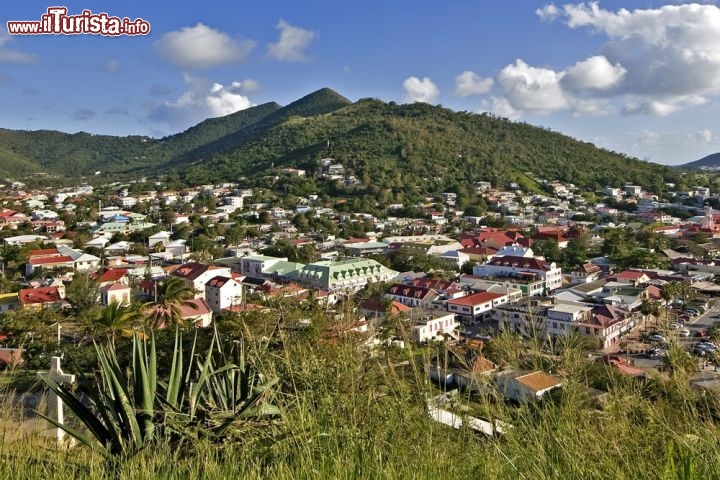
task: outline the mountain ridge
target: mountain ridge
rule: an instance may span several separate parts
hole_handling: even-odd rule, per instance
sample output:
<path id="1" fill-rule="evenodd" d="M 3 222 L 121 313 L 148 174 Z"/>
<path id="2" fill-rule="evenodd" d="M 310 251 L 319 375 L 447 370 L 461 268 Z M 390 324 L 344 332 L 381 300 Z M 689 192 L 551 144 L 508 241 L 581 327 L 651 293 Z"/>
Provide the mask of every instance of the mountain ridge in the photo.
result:
<path id="1" fill-rule="evenodd" d="M 698 160 L 686 163 L 679 166 L 680 168 L 689 169 L 696 169 L 711 170 L 720 169 L 720 151 L 706 156 Z"/>
<path id="2" fill-rule="evenodd" d="M 72 134 L 50 131 L 29 132 L 0 129 L 0 159 L 5 158 L 15 166 L 15 174 L 42 171 L 58 175 L 91 175 L 96 171 L 127 178 L 134 176 L 176 173 L 189 183 L 236 179 L 248 176 L 260 177 L 281 172 L 282 167 L 304 168 L 309 172 L 301 191 L 321 190 L 335 193 L 350 190 L 376 195 L 386 189 L 440 191 L 467 190 L 476 181 L 491 180 L 496 184 L 514 181 L 536 190 L 540 189 L 533 177 L 576 183 L 583 188 L 598 190 L 608 185 L 619 186 L 629 181 L 657 191 L 662 190 L 665 182 L 678 182 L 678 170 L 607 151 L 556 132 L 486 114 L 460 112 L 423 103 L 401 104 L 366 98 L 353 102 L 329 88 L 322 88 L 284 106 L 269 102 L 221 117 L 206 120 L 179 133 L 158 139 L 140 136 L 119 137 L 82 133 Z M 317 160 L 332 156 L 348 170 L 344 186 L 325 181 Z M 13 169 L 0 167 L 0 174 Z"/>

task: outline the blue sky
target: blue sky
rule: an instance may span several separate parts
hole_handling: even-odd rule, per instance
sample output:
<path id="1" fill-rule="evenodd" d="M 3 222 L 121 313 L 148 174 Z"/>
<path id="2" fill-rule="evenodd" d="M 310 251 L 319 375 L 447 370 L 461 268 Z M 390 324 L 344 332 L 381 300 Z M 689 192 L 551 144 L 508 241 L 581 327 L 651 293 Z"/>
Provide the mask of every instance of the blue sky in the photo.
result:
<path id="1" fill-rule="evenodd" d="M 492 113 L 559 131 L 613 150 L 664 164 L 684 163 L 720 151 L 720 10 L 715 1 L 691 4 L 650 1 L 605 1 L 589 3 L 552 3 L 545 1 L 474 0 L 341 2 L 325 0 L 250 2 L 205 1 L 201 2 L 64 2 L 69 14 L 80 14 L 83 10 L 149 21 L 152 30 L 148 36 L 47 35 L 23 36 L 6 34 L 6 21 L 38 20 L 52 4 L 29 1 L 3 3 L 0 18 L 0 127 L 16 129 L 51 129 L 121 135 L 138 134 L 158 137 L 182 130 L 210 116 L 218 116 L 270 100 L 286 104 L 325 85 L 353 100 L 368 96 L 396 102 L 426 101 L 458 110 Z"/>

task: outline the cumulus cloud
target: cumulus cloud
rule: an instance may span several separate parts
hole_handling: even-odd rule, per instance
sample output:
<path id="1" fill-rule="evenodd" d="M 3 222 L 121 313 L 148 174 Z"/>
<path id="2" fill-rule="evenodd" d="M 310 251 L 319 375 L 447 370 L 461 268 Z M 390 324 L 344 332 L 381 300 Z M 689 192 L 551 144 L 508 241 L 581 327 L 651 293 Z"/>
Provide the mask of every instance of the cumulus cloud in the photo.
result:
<path id="1" fill-rule="evenodd" d="M 608 62 L 598 74 L 612 80 L 614 76 L 607 66 L 621 66 L 625 73 L 617 80 L 617 94 L 632 96 L 625 109 L 655 115 L 666 115 L 687 107 L 703 103 L 710 97 L 720 94 L 720 10 L 716 5 L 704 4 L 667 5 L 653 9 L 619 10 L 615 12 L 602 9 L 597 2 L 565 5 L 555 18 L 562 18 L 568 27 L 575 29 L 586 28 L 604 35 L 609 39 L 600 51 Z M 542 8 L 538 14 L 542 18 L 548 17 Z"/>
<path id="2" fill-rule="evenodd" d="M 6 31 L 0 29 L 0 63 L 17 63 L 15 64 L 33 63 L 37 61 L 37 55 L 8 48 L 6 47 L 13 41 L 13 37 Z"/>
<path id="3" fill-rule="evenodd" d="M 592 90 L 607 90 L 617 85 L 627 72 L 625 68 L 617 62 L 615 65 L 610 64 L 606 57 L 598 55 L 576 63 L 576 64 L 568 69 L 563 77 L 562 82 L 563 87 L 571 91 Z"/>
<path id="4" fill-rule="evenodd" d="M 193 27 L 185 27 L 179 30 L 166 33 L 155 43 L 156 51 L 175 64 L 184 68 L 207 68 L 220 65 L 241 63 L 245 60 L 256 44 L 252 40 L 242 39 L 234 39 L 225 33 L 199 23 Z"/>
<path id="5" fill-rule="evenodd" d="M 492 96 L 489 100 L 483 99 L 480 104 L 480 112 L 488 112 L 501 117 L 513 120 L 519 119 L 521 117 L 521 113 L 512 107 L 506 98 Z"/>
<path id="6" fill-rule="evenodd" d="M 152 121 L 166 124 L 173 128 L 186 128 L 208 118 L 224 116 L 255 105 L 246 95 L 249 89 L 257 88 L 257 82 L 251 81 L 248 86 L 243 82 L 235 81 L 228 85 L 217 83 L 211 83 L 206 79 L 185 75 L 186 90 L 175 101 L 167 101 L 157 105 L 151 106 L 149 117 Z"/>
<path id="7" fill-rule="evenodd" d="M 497 74 L 497 81 L 511 107 L 516 110 L 540 114 L 545 114 L 568 108 L 569 103 L 560 85 L 563 74 L 550 69 L 530 66 L 518 58 L 515 63 L 506 66 Z"/>
<path id="8" fill-rule="evenodd" d="M 666 5 L 656 8 L 612 11 L 601 8 L 597 2 L 557 6 L 550 4 L 535 11 L 543 22 L 561 21 L 570 29 L 583 29 L 605 37 L 605 42 L 596 53 L 562 69 L 527 65 L 522 59 L 503 68 L 496 78 L 496 83 L 510 106 L 519 113 L 544 114 L 567 110 L 577 115 L 597 115 L 620 111 L 625 114 L 664 116 L 708 102 L 720 93 L 720 6 L 709 4 Z"/>
<path id="9" fill-rule="evenodd" d="M 280 32 L 280 39 L 275 43 L 269 44 L 267 54 L 269 58 L 280 61 L 298 62 L 307 60 L 305 50 L 317 36 L 315 32 L 294 26 L 282 19 L 275 26 Z"/>
<path id="10" fill-rule="evenodd" d="M 456 83 L 455 95 L 463 98 L 473 95 L 480 95 L 488 93 L 494 84 L 493 78 L 483 78 L 471 71 L 465 71 L 455 77 L 455 85 Z"/>
<path id="11" fill-rule="evenodd" d="M 408 103 L 417 102 L 434 103 L 439 95 L 439 90 L 430 78 L 426 77 L 420 79 L 414 76 L 410 76 L 403 83 L 403 87 L 405 91 L 404 101 Z"/>
<path id="12" fill-rule="evenodd" d="M 554 20 L 560 15 L 560 11 L 554 4 L 550 4 L 538 9 L 534 12 L 544 21 L 548 21 L 549 22 Z"/>

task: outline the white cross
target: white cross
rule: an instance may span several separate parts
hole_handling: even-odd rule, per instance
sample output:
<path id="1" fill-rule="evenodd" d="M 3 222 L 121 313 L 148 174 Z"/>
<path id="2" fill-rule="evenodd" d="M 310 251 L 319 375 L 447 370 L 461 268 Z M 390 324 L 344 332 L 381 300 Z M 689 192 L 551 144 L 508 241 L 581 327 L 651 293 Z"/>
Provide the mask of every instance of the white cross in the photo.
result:
<path id="1" fill-rule="evenodd" d="M 51 357 L 51 367 L 49 372 L 38 372 L 38 375 L 43 378 L 50 378 L 60 385 L 64 383 L 71 384 L 75 383 L 75 375 L 69 374 L 64 374 L 61 367 L 61 357 Z M 49 416 L 62 425 L 64 422 L 63 401 L 55 392 L 51 390 L 49 396 Z M 59 445 L 63 445 L 63 441 L 65 436 L 65 431 L 61 428 L 56 428 L 56 438 Z"/>

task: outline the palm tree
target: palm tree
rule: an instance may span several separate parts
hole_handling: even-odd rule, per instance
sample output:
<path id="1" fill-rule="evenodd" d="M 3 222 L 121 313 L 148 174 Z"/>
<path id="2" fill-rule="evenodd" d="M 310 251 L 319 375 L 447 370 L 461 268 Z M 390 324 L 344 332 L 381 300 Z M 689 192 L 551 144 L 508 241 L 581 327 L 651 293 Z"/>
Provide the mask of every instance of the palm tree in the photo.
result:
<path id="1" fill-rule="evenodd" d="M 178 277 L 170 276 L 163 280 L 156 283 L 156 296 L 155 300 L 147 304 L 148 319 L 154 328 L 163 328 L 169 325 L 183 326 L 183 315 L 181 309 L 182 306 L 189 306 L 196 309 L 195 304 L 191 302 L 195 294 L 195 290 L 182 279 Z"/>
<path id="2" fill-rule="evenodd" d="M 109 336 L 114 347 L 116 334 L 119 332 L 122 334 L 131 334 L 132 330 L 133 324 L 140 319 L 141 313 L 138 309 L 132 306 L 113 301 L 101 311 L 99 316 L 96 318 L 93 326 L 97 329 L 104 330 Z"/>

